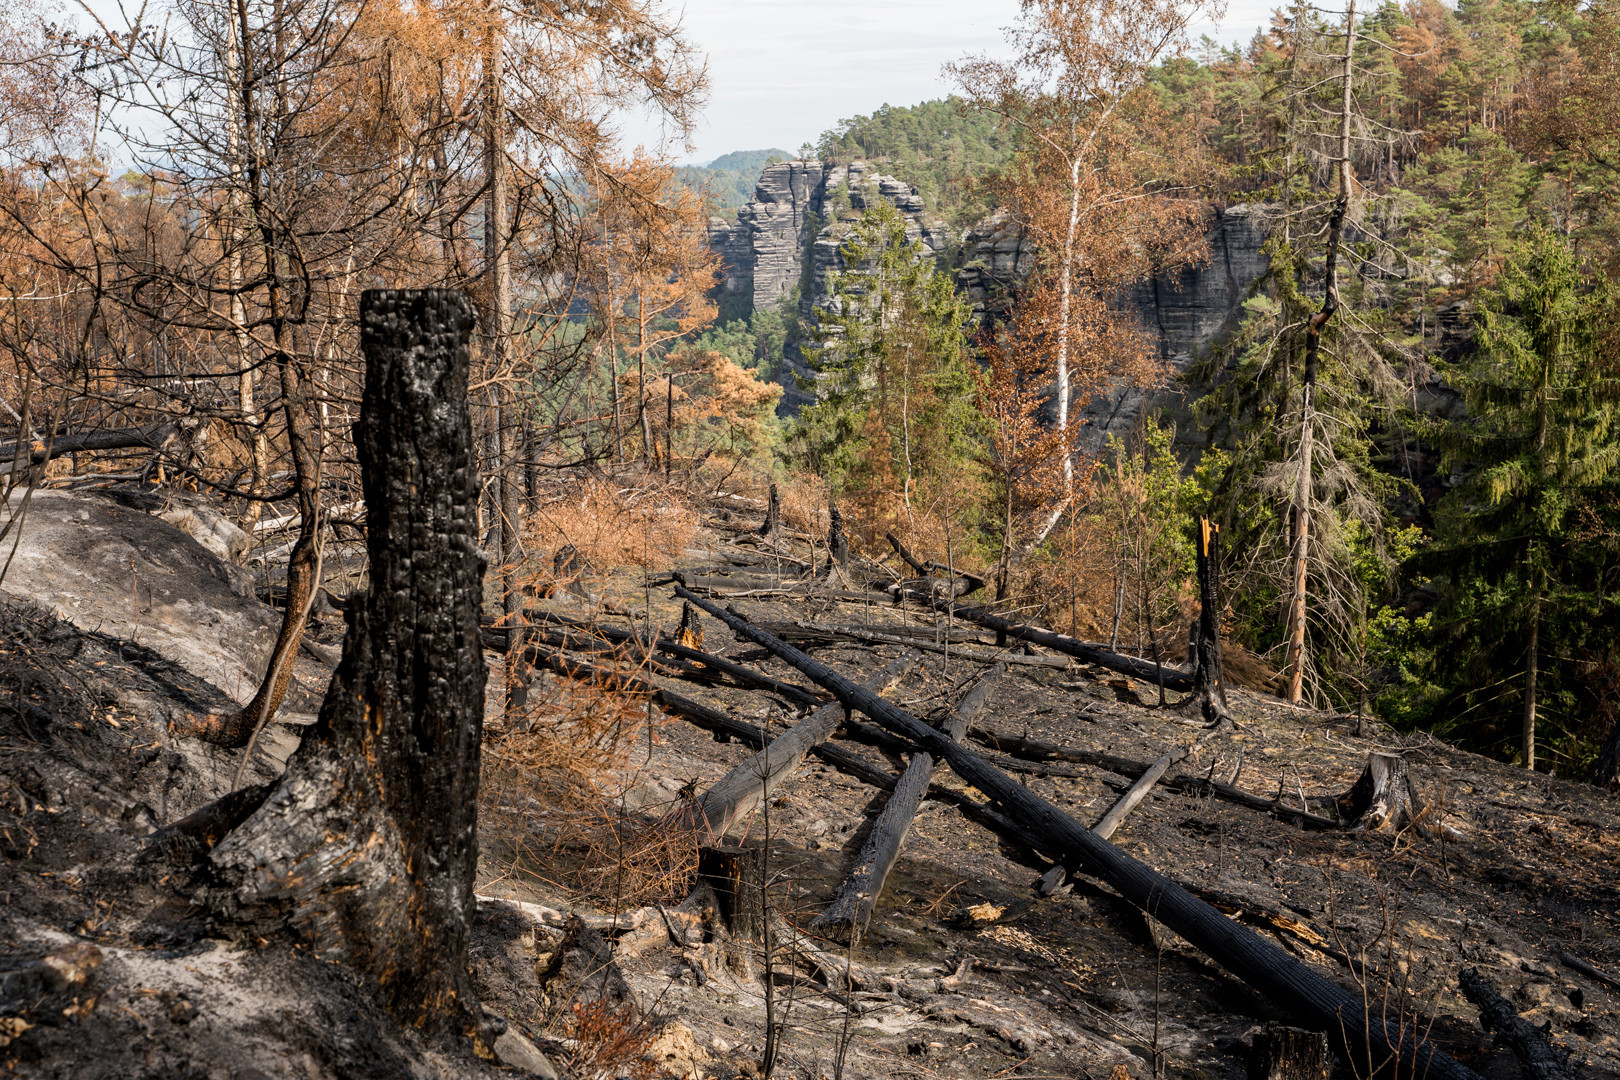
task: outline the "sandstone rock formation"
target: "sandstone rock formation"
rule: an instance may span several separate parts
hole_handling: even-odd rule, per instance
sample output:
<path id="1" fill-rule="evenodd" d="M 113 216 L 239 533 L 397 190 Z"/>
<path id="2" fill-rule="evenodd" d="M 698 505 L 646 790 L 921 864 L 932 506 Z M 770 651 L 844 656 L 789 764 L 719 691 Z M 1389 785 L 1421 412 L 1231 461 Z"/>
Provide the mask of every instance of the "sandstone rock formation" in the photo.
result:
<path id="1" fill-rule="evenodd" d="M 828 273 L 840 267 L 839 247 L 848 233 L 848 224 L 877 199 L 890 201 L 906 219 L 908 237 L 921 240 L 936 256 L 947 247 L 942 224 L 926 213 L 921 196 L 911 185 L 873 170 L 863 161 L 844 165 L 800 160 L 769 164 L 762 173 L 753 199 L 740 210 L 735 225 L 713 217 L 709 224 L 709 245 L 721 257 L 724 279 L 720 287 L 721 300 L 751 296 L 753 310 L 783 303 L 799 286 L 798 313 L 809 324 L 828 293 Z M 813 376 L 797 342 L 789 342 L 780 375 L 786 387 L 780 410 L 791 415 L 814 398 L 797 383 Z"/>
<path id="2" fill-rule="evenodd" d="M 217 557 L 186 532 L 152 514 L 133 509 L 104 494 L 37 490 L 22 522 L 18 544 L 7 568 L 0 588 L 27 599 L 77 627 L 146 646 L 197 675 L 241 702 L 253 696 L 281 617 L 254 597 L 248 573 Z"/>
<path id="3" fill-rule="evenodd" d="M 724 271 L 721 300 L 731 299 L 733 310 L 742 310 L 747 297 L 755 310 L 783 302 L 799 287 L 797 314 L 810 327 L 831 293 L 829 275 L 842 267 L 839 251 L 853 220 L 878 197 L 892 203 L 906 220 L 908 236 L 921 241 L 938 259 L 949 255 L 958 286 L 972 301 L 976 320 L 995 315 L 1034 263 L 1034 247 L 1006 212 L 996 211 L 956 239 L 946 235 L 942 221 L 927 213 L 918 190 L 859 161 L 844 166 L 811 161 L 786 161 L 766 166 L 752 198 L 732 224 L 716 217 L 709 221 L 709 246 L 720 255 Z M 1142 283 L 1125 299 L 1173 373 L 1183 371 L 1194 355 L 1236 324 L 1245 292 L 1267 269 L 1264 219 L 1255 207 L 1211 208 L 1206 263 Z M 1156 387 L 1130 386 L 1099 395 L 1080 415 L 1083 445 L 1098 448 L 1107 434 L 1127 431 Z M 780 375 L 787 387 L 779 410 L 789 416 L 815 399 L 802 385 L 814 377 L 797 340 L 788 342 Z"/>

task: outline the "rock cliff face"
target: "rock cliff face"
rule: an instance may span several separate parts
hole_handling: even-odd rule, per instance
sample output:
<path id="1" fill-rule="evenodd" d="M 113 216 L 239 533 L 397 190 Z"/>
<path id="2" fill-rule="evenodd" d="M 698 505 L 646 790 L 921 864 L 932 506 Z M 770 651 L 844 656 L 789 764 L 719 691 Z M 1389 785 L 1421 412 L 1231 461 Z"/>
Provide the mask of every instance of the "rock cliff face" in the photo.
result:
<path id="1" fill-rule="evenodd" d="M 808 325 L 828 293 L 828 274 L 840 267 L 839 247 L 847 233 L 849 223 L 878 198 L 891 202 L 906 220 L 908 237 L 919 239 L 936 255 L 944 249 L 946 237 L 939 222 L 925 213 L 922 198 L 911 185 L 872 170 L 863 161 L 841 166 L 813 161 L 787 161 L 766 166 L 752 200 L 741 209 L 735 225 L 713 217 L 709 224 L 709 246 L 720 255 L 724 276 L 719 295 L 734 310 L 742 296 L 751 296 L 753 309 L 767 308 L 788 299 L 796 286 L 801 286 L 797 304 L 800 316 Z M 813 375 L 796 341 L 788 343 L 780 376 L 786 387 L 780 410 L 791 415 L 814 400 L 797 382 Z"/>
<path id="2" fill-rule="evenodd" d="M 839 249 L 851 221 L 878 198 L 891 202 L 905 218 L 909 237 L 920 240 L 939 258 L 952 247 L 941 223 L 926 212 L 920 195 L 908 183 L 878 173 L 862 162 L 840 165 L 791 160 L 766 166 L 751 200 L 734 225 L 716 217 L 710 221 L 709 243 L 722 259 L 724 275 L 720 298 L 733 310 L 743 310 L 746 296 L 756 310 L 783 302 L 799 286 L 798 314 L 810 326 L 829 295 L 829 274 L 840 267 Z M 1141 283 L 1126 300 L 1174 372 L 1184 370 L 1193 355 L 1235 325 L 1245 290 L 1267 270 L 1262 217 L 1248 206 L 1211 209 L 1208 260 L 1199 266 Z M 1035 253 L 1020 229 L 1005 213 L 997 212 L 963 234 L 952 259 L 952 272 L 980 320 L 1004 308 L 1011 290 L 1030 271 Z M 1079 416 L 1086 445 L 1099 447 L 1106 434 L 1126 431 L 1157 387 L 1129 386 L 1097 396 Z M 813 401 L 813 394 L 797 385 L 812 375 L 797 342 L 789 342 L 784 356 L 782 413 L 789 416 Z"/>
<path id="3" fill-rule="evenodd" d="M 1265 238 L 1264 221 L 1252 206 L 1212 207 L 1207 235 L 1208 259 L 1200 265 L 1139 283 L 1125 299 L 1172 374 L 1184 372 L 1196 350 L 1205 348 L 1235 326 L 1247 288 L 1264 274 L 1269 263 L 1261 248 Z M 976 318 L 991 317 L 1005 308 L 1009 294 L 1033 266 L 1034 253 L 1020 229 L 1007 215 L 999 211 L 972 228 L 964 238 L 956 272 L 958 284 L 972 300 Z M 1078 414 L 1082 447 L 1099 450 L 1108 434 L 1124 435 L 1161 386 L 1118 386 L 1095 396 Z"/>

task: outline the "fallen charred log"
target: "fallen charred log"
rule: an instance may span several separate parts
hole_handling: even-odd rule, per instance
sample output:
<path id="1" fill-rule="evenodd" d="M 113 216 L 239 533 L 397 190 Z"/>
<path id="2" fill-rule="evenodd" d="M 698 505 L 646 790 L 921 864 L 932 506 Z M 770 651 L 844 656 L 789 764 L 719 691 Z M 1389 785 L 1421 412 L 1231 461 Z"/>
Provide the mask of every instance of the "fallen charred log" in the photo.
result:
<path id="1" fill-rule="evenodd" d="M 874 824 L 853 865 L 831 904 L 810 923 L 811 928 L 854 943 L 862 936 L 931 779 L 935 767 L 933 757 L 926 751 L 916 751 Z M 985 705 L 1005 667 L 999 666 L 987 673 L 956 708 L 949 712 L 940 728 L 950 739 L 960 740 L 970 719 Z"/>
<path id="2" fill-rule="evenodd" d="M 974 726 L 969 731 L 970 737 L 996 750 L 1035 762 L 1065 761 L 1089 765 L 1132 778 L 1139 778 L 1153 766 L 1149 763 L 1083 748 L 1049 743 Z M 1322 816 L 1300 807 L 1291 807 L 1276 799 L 1268 799 L 1228 784 L 1197 776 L 1179 775 L 1165 782 L 1165 786 L 1192 795 L 1217 798 L 1271 814 L 1285 821 L 1312 828 L 1333 829 L 1343 827 L 1339 820 Z"/>
<path id="3" fill-rule="evenodd" d="M 1497 1040 L 1511 1049 L 1521 1062 L 1523 1075 L 1534 1080 L 1573 1080 L 1574 1075 L 1569 1066 L 1566 1055 L 1551 1045 L 1547 1032 L 1525 1020 L 1474 968 L 1459 971 L 1459 985 L 1467 998 L 1479 1011 L 1479 1022 L 1484 1029 L 1495 1033 Z"/>
<path id="4" fill-rule="evenodd" d="M 701 819 L 693 824 L 704 827 L 711 836 L 723 836 L 741 819 L 750 814 L 799 768 L 806 754 L 829 739 L 847 713 L 842 705 L 835 702 L 820 709 L 771 742 L 754 757 L 734 767 L 699 799 L 695 808 Z M 874 692 L 885 693 L 920 660 L 916 653 L 907 653 L 871 677 L 865 685 Z"/>
<path id="5" fill-rule="evenodd" d="M 1010 637 L 1014 637 L 1172 690 L 1187 691 L 1194 689 L 1194 680 L 1192 675 L 1145 660 L 1113 652 L 1103 647 L 1033 625 L 1017 623 L 982 607 L 953 605 L 940 603 L 939 607 L 953 616 L 985 627 Z"/>
<path id="6" fill-rule="evenodd" d="M 767 649 L 834 694 L 849 708 L 858 708 L 880 724 L 914 741 L 919 747 L 944 758 L 962 778 L 1003 806 L 1027 831 L 1034 846 L 1071 855 L 1139 907 L 1286 1010 L 1311 1024 L 1335 1031 L 1352 1044 L 1364 1046 L 1380 1066 L 1392 1062 L 1435 1080 L 1477 1080 L 1477 1075 L 1407 1029 L 1380 1016 L 1368 1015 L 1364 998 L 1314 972 L 1284 950 L 1221 915 L 1190 892 L 1097 836 L 1052 804 L 991 766 L 960 744 L 887 701 L 860 688 L 798 651 L 677 585 L 676 593 L 727 624 L 733 631 Z"/>

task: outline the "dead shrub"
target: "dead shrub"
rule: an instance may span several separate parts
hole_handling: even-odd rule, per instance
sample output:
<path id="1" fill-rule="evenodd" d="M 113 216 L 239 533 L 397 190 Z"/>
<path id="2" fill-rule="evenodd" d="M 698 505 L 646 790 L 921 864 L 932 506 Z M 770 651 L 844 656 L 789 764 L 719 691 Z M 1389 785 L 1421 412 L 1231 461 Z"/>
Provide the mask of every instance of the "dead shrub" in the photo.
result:
<path id="1" fill-rule="evenodd" d="M 569 1064 L 569 1073 L 583 1080 L 615 1080 L 622 1077 L 632 1080 L 652 1080 L 659 1075 L 658 1064 L 651 1058 L 650 1047 L 656 1033 L 631 1003 L 617 1009 L 605 1000 L 587 1003 L 576 1002 L 572 1007 L 573 1018 L 566 1027 L 573 1046 Z"/>
<path id="2" fill-rule="evenodd" d="M 694 830 L 624 810 L 617 795 L 636 778 L 628 767 L 635 751 L 644 749 L 666 719 L 658 710 L 649 711 L 645 695 L 559 678 L 536 682 L 526 714 L 506 730 L 492 736 L 485 747 L 483 828 L 509 855 L 509 874 L 544 878 L 596 903 L 620 909 L 656 900 L 679 899 L 695 870 L 698 836 Z"/>
<path id="3" fill-rule="evenodd" d="M 570 545 L 587 566 L 606 571 L 632 566 L 654 571 L 669 569 L 689 544 L 698 524 L 697 516 L 678 488 L 660 485 L 621 488 L 600 477 L 582 475 L 571 478 L 565 490 L 557 492 L 529 517 L 531 549 L 554 551 Z M 536 567 L 535 576 L 544 578 L 552 573 L 551 565 Z"/>
<path id="4" fill-rule="evenodd" d="M 825 480 L 809 474 L 796 474 L 789 480 L 779 485 L 782 518 L 785 525 L 816 538 L 818 543 L 824 543 L 828 529 L 828 490 Z"/>

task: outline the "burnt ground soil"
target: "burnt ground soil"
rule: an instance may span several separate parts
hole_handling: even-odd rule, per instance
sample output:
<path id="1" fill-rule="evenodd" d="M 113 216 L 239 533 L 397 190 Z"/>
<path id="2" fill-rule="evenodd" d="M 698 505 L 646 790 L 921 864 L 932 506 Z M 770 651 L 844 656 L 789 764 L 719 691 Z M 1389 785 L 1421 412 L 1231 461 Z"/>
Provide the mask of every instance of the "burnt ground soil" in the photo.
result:
<path id="1" fill-rule="evenodd" d="M 646 849 L 579 842 L 590 830 L 558 825 L 556 808 L 505 779 L 487 795 L 473 969 L 483 1000 L 574 1075 L 757 1076 L 766 1051 L 769 1010 L 780 1076 L 1009 1077 L 1242 1076 L 1256 1033 L 1290 1018 L 1286 1002 L 1267 1001 L 1083 872 L 1048 898 L 1034 886 L 1051 864 L 1042 854 L 965 819 L 955 800 L 978 797 L 941 766 L 863 942 L 817 954 L 791 941 L 771 951 L 692 922 L 677 906 L 687 886 L 678 873 L 633 896 L 602 886 Z M 141 858 L 142 836 L 228 792 L 238 757 L 173 732 L 187 717 L 232 707 L 218 690 L 139 645 L 76 629 L 22 602 L 5 601 L 0 618 L 0 1070 L 20 1076 L 233 1078 L 517 1075 L 518 1070 L 429 1044 L 392 1024 L 338 971 L 285 942 L 221 938 L 189 901 L 185 876 Z M 1294 806 L 1347 792 L 1372 751 L 1403 755 L 1430 806 L 1430 834 L 1303 829 L 1282 816 L 1161 786 L 1127 818 L 1113 842 L 1173 879 L 1202 889 L 1229 913 L 1434 1040 L 1487 1078 L 1517 1076 L 1516 1060 L 1485 1033 L 1458 988 L 1458 969 L 1475 966 L 1530 1022 L 1546 1026 L 1579 1077 L 1620 1076 L 1620 989 L 1564 964 L 1563 954 L 1620 974 L 1619 801 L 1588 785 L 1526 773 L 1440 744 L 1233 688 L 1234 731 L 1209 739 L 1170 772 L 1226 778 L 1241 756 L 1240 788 Z M 1146 762 L 1202 733 L 1138 682 L 1078 662 L 1061 667 L 1014 665 L 1000 679 L 978 727 Z M 765 846 L 772 908 L 800 928 L 832 898 L 885 795 L 813 758 L 730 840 Z M 753 751 L 677 717 L 660 716 L 620 767 L 591 779 L 620 836 L 672 834 L 663 852 L 695 843 L 669 826 L 689 800 Z M 735 567 L 729 605 L 758 622 L 933 624 L 932 613 L 871 599 L 766 596 L 759 566 Z M 1085 764 L 1017 762 L 973 744 L 1086 825 L 1101 817 L 1132 777 Z M 563 596 L 540 602 L 559 613 L 628 625 L 606 607 L 672 630 L 680 611 L 667 586 L 647 587 L 639 572 L 597 566 L 584 583 L 617 604 Z M 802 713 L 783 698 L 716 679 L 661 683 L 778 734 Z M 888 697 L 921 716 L 952 700 L 986 665 L 931 653 Z M 731 513 L 711 511 L 686 554 L 689 569 L 752 561 L 758 552 Z M 836 640 L 808 645 L 818 661 L 863 678 L 899 655 L 899 647 Z M 798 674 L 704 619 L 707 649 L 803 686 Z M 526 736 L 498 718 L 499 664 L 493 657 L 487 760 L 498 762 Z M 312 712 L 325 672 L 305 657 L 296 712 Z M 894 775 L 902 757 L 841 737 L 836 743 Z M 828 953 L 863 973 L 853 989 L 829 972 Z M 575 685 L 547 673 L 536 690 L 542 703 Z M 249 776 L 274 776 L 274 758 L 261 756 Z"/>

